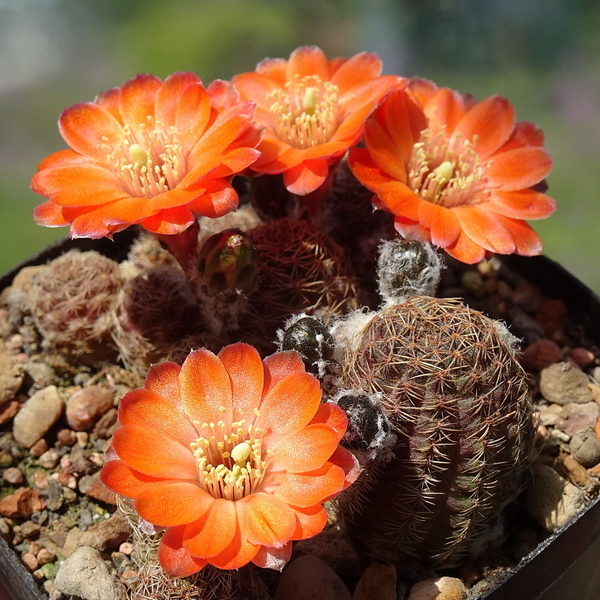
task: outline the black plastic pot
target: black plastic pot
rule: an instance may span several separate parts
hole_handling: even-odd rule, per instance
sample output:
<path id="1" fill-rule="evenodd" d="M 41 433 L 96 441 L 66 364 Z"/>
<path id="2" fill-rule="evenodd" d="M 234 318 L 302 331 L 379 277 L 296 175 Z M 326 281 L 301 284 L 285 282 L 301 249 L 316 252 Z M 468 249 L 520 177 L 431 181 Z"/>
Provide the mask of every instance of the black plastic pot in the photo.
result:
<path id="1" fill-rule="evenodd" d="M 579 600 L 598 600 L 600 596 L 600 535 L 600 496 L 575 518 L 565 526 L 553 534 L 520 562 L 518 566 L 482 596 L 480 600 L 568 600 L 572 598 Z M 561 299 L 566 304 L 572 321 L 580 325 L 592 342 L 600 345 L 600 300 L 594 293 L 555 262 L 545 257 L 526 258 L 517 256 L 502 257 L 507 266 L 537 286 L 548 297 Z M 0 277 L 0 290 L 8 286 L 22 267 L 46 263 L 68 249 L 96 250 L 116 260 L 124 259 L 136 232 L 132 229 L 115 235 L 115 240 L 64 240 L 49 247 Z M 0 538 L 0 600 L 44 600 L 30 574 L 4 540 Z"/>

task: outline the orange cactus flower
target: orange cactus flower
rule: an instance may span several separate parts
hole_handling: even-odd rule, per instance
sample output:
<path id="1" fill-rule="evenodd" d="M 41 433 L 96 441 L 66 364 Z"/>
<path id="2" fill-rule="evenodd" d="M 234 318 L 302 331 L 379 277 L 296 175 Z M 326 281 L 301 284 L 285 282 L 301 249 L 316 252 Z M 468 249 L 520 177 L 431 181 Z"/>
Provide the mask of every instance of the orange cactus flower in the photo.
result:
<path id="1" fill-rule="evenodd" d="M 239 198 L 229 183 L 233 175 L 247 168 L 260 155 L 256 148 L 262 136 L 262 128 L 253 122 L 255 104 L 241 101 L 232 85 L 217 80 L 206 89 L 199 78 L 191 73 L 175 73 L 163 81 L 152 75 L 140 75 L 100 95 L 92 102 L 81 103 L 64 110 L 59 119 L 60 134 L 71 148 L 55 153 L 43 160 L 31 182 L 32 190 L 49 199 L 34 210 L 34 222 L 50 227 L 70 225 L 70 236 L 97 238 L 108 236 L 133 224 L 140 224 L 153 233 L 172 235 L 181 233 L 195 221 L 194 213 L 216 218 L 237 208 Z"/>
<path id="2" fill-rule="evenodd" d="M 539 219 L 549 216 L 555 209 L 555 200 L 539 191 L 539 185 L 551 170 L 552 162 L 543 146 L 543 132 L 529 122 L 515 122 L 515 109 L 503 98 L 494 95 L 479 103 L 447 88 L 438 88 L 427 80 L 414 80 L 409 85 L 395 88 L 367 122 L 364 135 L 365 148 L 352 149 L 349 158 L 350 168 L 361 183 L 376 194 L 374 205 L 394 213 L 396 230 L 407 237 L 430 241 L 462 262 L 473 264 L 483 259 L 487 253 L 533 255 L 541 253 L 541 240 L 524 219 Z"/>
<path id="3" fill-rule="evenodd" d="M 351 452 L 337 446 L 347 427 L 346 414 L 336 405 L 322 402 L 319 381 L 305 371 L 301 358 L 294 352 L 280 352 L 262 360 L 255 348 L 239 342 L 224 348 L 217 356 L 204 349 L 193 351 L 181 366 L 168 362 L 152 366 L 142 389 L 133 390 L 122 399 L 119 411 L 120 427 L 113 433 L 112 450 L 117 458 L 106 462 L 101 473 L 103 482 L 115 492 L 134 499 L 134 507 L 142 518 L 166 529 L 157 552 L 163 569 L 172 576 L 185 577 L 203 568 L 208 563 L 223 569 L 236 569 L 251 561 L 262 567 L 280 567 L 290 558 L 291 540 L 310 538 L 322 530 L 327 519 L 322 503 L 335 496 L 357 478 L 359 468 Z"/>
<path id="4" fill-rule="evenodd" d="M 396 76 L 380 76 L 382 65 L 376 54 L 363 52 L 349 59 L 337 58 L 329 61 L 319 47 L 301 47 L 293 51 L 289 59 L 266 59 L 258 64 L 255 71 L 237 75 L 232 80 L 243 100 L 254 100 L 258 106 L 256 120 L 266 127 L 265 136 L 259 147 L 262 155 L 251 167 L 257 173 L 276 174 L 283 173 L 284 184 L 291 193 L 304 196 L 319 188 L 327 178 L 329 167 L 340 159 L 350 147 L 359 142 L 366 118 L 388 90 L 403 79 Z"/>

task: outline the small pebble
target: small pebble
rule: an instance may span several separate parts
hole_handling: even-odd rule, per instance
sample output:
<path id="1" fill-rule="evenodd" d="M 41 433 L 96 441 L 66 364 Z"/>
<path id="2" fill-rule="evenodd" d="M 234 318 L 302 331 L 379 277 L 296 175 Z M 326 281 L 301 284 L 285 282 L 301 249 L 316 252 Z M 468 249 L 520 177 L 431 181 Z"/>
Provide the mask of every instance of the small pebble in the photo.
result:
<path id="1" fill-rule="evenodd" d="M 273 600 L 351 600 L 351 594 L 342 580 L 325 562 L 311 555 L 304 555 L 290 562 L 283 572 Z"/>
<path id="2" fill-rule="evenodd" d="M 67 421 L 72 429 L 76 431 L 84 431 L 92 428 L 98 419 L 113 406 L 114 395 L 112 391 L 107 388 L 100 386 L 92 385 L 76 392 L 69 397 L 67 401 L 66 414 Z"/>
<path id="3" fill-rule="evenodd" d="M 560 362 L 562 357 L 560 348 L 557 343 L 546 338 L 544 338 L 533 342 L 527 346 L 520 357 L 520 361 L 524 368 L 535 370 L 541 370 L 555 363 Z"/>
<path id="4" fill-rule="evenodd" d="M 64 594 L 77 596 L 85 600 L 120 600 L 126 597 L 125 587 L 120 581 L 110 574 L 98 550 L 84 546 L 79 548 L 62 563 L 54 580 L 54 587 Z"/>
<path id="5" fill-rule="evenodd" d="M 13 419 L 20 409 L 21 405 L 17 400 L 11 400 L 0 406 L 0 425 L 8 422 Z"/>
<path id="6" fill-rule="evenodd" d="M 462 600 L 466 597 L 467 589 L 463 582 L 459 579 L 451 577 L 438 577 L 419 582 L 412 587 L 407 600 Z"/>
<path id="7" fill-rule="evenodd" d="M 81 448 L 86 448 L 87 445 L 89 441 L 89 435 L 87 432 L 83 431 L 78 431 L 77 433 L 76 431 L 76 436 L 77 442 Z"/>
<path id="8" fill-rule="evenodd" d="M 58 453 L 54 448 L 50 448 L 39 457 L 38 461 L 40 466 L 46 469 L 51 469 L 55 467 L 58 462 L 60 457 Z"/>
<path id="9" fill-rule="evenodd" d="M 13 456 L 8 452 L 5 450 L 0 450 L 0 469 L 9 467 L 13 464 L 14 460 Z"/>
<path id="10" fill-rule="evenodd" d="M 397 595 L 396 588 L 396 568 L 392 565 L 371 564 L 363 573 L 355 589 L 352 600 L 396 600 Z"/>
<path id="11" fill-rule="evenodd" d="M 541 424 L 547 427 L 555 425 L 559 418 L 559 416 L 562 410 L 562 405 L 552 403 L 552 404 L 540 406 L 539 408 L 540 412 L 540 418 Z"/>
<path id="12" fill-rule="evenodd" d="M 590 428 L 583 431 L 576 432 L 570 441 L 569 445 L 573 456 L 583 467 L 588 468 L 592 467 L 600 462 L 600 443 L 594 430 Z"/>
<path id="13" fill-rule="evenodd" d="M 21 557 L 21 561 L 30 572 L 32 572 L 38 569 L 39 565 L 35 555 L 28 552 Z"/>
<path id="14" fill-rule="evenodd" d="M 72 446 L 77 442 L 77 438 L 74 431 L 70 429 L 62 429 L 58 432 L 57 437 L 58 441 L 63 445 L 68 447 Z"/>
<path id="15" fill-rule="evenodd" d="M 7 482 L 13 484 L 18 485 L 22 483 L 24 479 L 22 472 L 18 468 L 14 467 L 9 468 L 5 469 L 3 477 Z"/>
<path id="16" fill-rule="evenodd" d="M 38 457 L 48 450 L 48 444 L 45 439 L 42 438 L 35 443 L 30 449 L 30 454 L 34 457 Z"/>
<path id="17" fill-rule="evenodd" d="M 587 375 L 567 362 L 561 362 L 552 365 L 542 370 L 540 378 L 540 390 L 542 394 L 547 401 L 563 405 L 569 403 L 584 403 L 593 401 L 593 395 L 588 385 L 589 381 Z"/>
<path id="18" fill-rule="evenodd" d="M 541 464 L 534 464 L 531 468 L 533 476 L 533 480 L 528 486 L 525 493 L 526 504 L 528 511 L 542 527 L 551 532 L 556 531 L 574 517 L 584 507 L 586 502 L 584 494 L 574 485 L 558 474 L 552 467 Z"/>
<path id="19" fill-rule="evenodd" d="M 545 299 L 542 303 L 536 314 L 535 319 L 538 324 L 540 324 L 546 333 L 546 335 L 550 337 L 565 325 L 568 315 L 567 309 L 563 301 L 555 299 Z"/>
<path id="20" fill-rule="evenodd" d="M 570 441 L 571 437 L 566 433 L 558 429 L 553 429 L 551 432 L 551 437 L 552 437 L 563 442 L 567 443 Z"/>
<path id="21" fill-rule="evenodd" d="M 594 354 L 589 350 L 585 348 L 581 347 L 575 347 L 571 352 L 570 358 L 579 366 L 583 369 L 587 368 L 594 362 L 595 358 Z"/>
<path id="22" fill-rule="evenodd" d="M 563 406 L 558 419 L 555 424 L 556 428 L 571 436 L 577 432 L 582 430 L 594 428 L 600 416 L 600 407 L 597 403 L 593 402 L 582 403 L 578 404 L 574 403 L 568 403 Z"/>
<path id="23" fill-rule="evenodd" d="M 44 507 L 44 500 L 40 496 L 39 491 L 24 487 L 21 487 L 12 494 L 5 496 L 0 502 L 0 515 L 6 517 L 13 519 L 18 518 L 25 518 L 30 517 L 33 513 L 40 512 Z"/>
<path id="24" fill-rule="evenodd" d="M 129 542 L 123 542 L 119 547 L 119 552 L 128 556 L 132 554 L 134 549 L 133 544 Z"/>
<path id="25" fill-rule="evenodd" d="M 61 415 L 64 409 L 64 404 L 55 385 L 51 385 L 35 393 L 26 401 L 13 420 L 13 434 L 16 441 L 26 448 L 30 448 L 48 432 Z"/>
<path id="26" fill-rule="evenodd" d="M 590 481 L 590 475 L 585 467 L 584 467 L 571 455 L 561 453 L 555 460 L 553 465 L 556 471 L 562 476 L 568 479 L 572 483 L 580 487 L 586 487 Z"/>
<path id="27" fill-rule="evenodd" d="M 38 562 L 40 566 L 56 561 L 56 556 L 54 552 L 45 548 L 41 548 L 39 552 L 37 553 L 36 557 Z"/>

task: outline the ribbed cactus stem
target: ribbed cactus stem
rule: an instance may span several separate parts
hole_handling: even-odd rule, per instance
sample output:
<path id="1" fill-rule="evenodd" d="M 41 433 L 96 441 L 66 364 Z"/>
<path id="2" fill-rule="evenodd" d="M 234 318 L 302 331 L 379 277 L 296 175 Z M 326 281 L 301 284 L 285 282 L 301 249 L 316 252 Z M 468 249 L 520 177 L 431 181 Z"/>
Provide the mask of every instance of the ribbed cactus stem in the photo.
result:
<path id="1" fill-rule="evenodd" d="M 381 406 L 397 438 L 392 457 L 367 464 L 364 479 L 344 511 L 347 531 L 369 555 L 381 561 L 390 561 L 406 556 L 414 556 L 437 565 L 449 566 L 467 550 L 469 542 L 494 514 L 517 495 L 520 489 L 521 477 L 530 457 L 535 431 L 531 398 L 525 374 L 515 357 L 515 339 L 504 326 L 455 300 L 415 296 L 402 303 L 387 306 L 367 324 L 357 351 L 348 355 L 342 385 L 351 388 L 360 388 L 381 398 Z"/>

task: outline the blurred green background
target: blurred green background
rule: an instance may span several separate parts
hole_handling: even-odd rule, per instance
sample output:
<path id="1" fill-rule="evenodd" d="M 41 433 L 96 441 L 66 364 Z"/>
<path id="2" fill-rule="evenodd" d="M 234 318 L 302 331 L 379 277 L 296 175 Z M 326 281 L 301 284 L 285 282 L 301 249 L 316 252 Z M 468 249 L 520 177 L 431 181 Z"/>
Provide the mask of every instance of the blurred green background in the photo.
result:
<path id="1" fill-rule="evenodd" d="M 546 254 L 566 267 L 596 292 L 600 292 L 600 201 L 600 2 L 591 0 L 267 0 L 0 0 L 0 273 L 66 233 L 66 229 L 46 229 L 32 224 L 31 211 L 43 199 L 30 192 L 27 185 L 38 164 L 45 156 L 65 146 L 55 125 L 59 114 L 67 106 L 93 98 L 99 92 L 122 83 L 139 72 L 150 72 L 163 77 L 177 70 L 194 70 L 206 83 L 252 69 L 264 57 L 286 57 L 298 45 L 317 44 L 330 56 L 349 56 L 365 49 L 379 53 L 386 73 L 425 77 L 482 99 L 491 94 L 506 96 L 516 107 L 518 119 L 536 122 L 546 131 L 546 145 L 556 164 L 549 178 L 550 194 L 558 200 L 559 210 L 549 219 L 532 223 L 544 241 Z"/>

